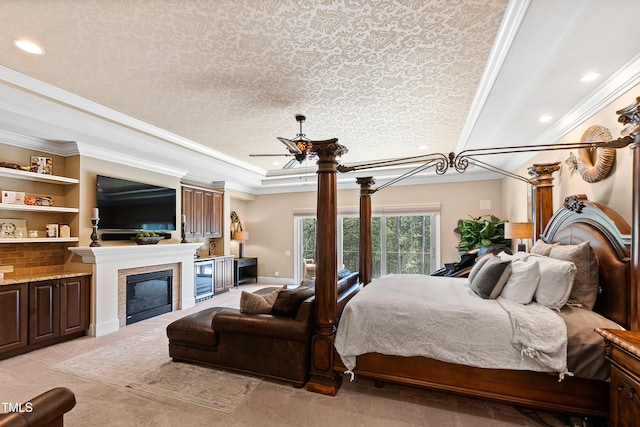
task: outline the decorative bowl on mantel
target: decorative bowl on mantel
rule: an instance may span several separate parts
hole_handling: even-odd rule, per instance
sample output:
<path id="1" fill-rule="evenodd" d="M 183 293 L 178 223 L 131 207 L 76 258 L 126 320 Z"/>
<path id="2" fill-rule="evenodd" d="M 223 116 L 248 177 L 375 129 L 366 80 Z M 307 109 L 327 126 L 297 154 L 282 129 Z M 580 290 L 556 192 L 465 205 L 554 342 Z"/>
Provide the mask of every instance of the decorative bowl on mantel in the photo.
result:
<path id="1" fill-rule="evenodd" d="M 152 236 L 150 237 L 136 237 L 134 238 L 135 242 L 139 245 L 143 245 L 156 244 L 161 240 L 165 239 L 164 238 L 163 236 Z"/>

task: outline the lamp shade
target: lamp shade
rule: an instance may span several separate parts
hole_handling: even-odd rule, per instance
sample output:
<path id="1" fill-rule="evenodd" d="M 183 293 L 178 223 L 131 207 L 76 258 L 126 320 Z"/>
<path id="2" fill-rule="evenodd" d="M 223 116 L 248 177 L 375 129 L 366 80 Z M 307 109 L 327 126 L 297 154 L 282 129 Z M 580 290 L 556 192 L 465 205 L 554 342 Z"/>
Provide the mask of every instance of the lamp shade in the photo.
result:
<path id="1" fill-rule="evenodd" d="M 533 223 L 529 222 L 515 223 L 509 222 L 504 223 L 504 232 L 505 238 L 510 239 L 533 239 Z"/>
<path id="2" fill-rule="evenodd" d="M 235 240 L 245 241 L 248 240 L 249 237 L 249 233 L 246 231 L 236 231 L 232 233 L 232 239 Z"/>

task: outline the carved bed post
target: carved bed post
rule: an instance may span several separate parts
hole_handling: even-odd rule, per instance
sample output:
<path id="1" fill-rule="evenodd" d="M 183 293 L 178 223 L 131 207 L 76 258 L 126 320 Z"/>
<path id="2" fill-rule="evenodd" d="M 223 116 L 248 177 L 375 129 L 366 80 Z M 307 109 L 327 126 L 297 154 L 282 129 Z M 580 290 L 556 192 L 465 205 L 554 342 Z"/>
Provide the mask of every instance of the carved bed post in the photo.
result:
<path id="1" fill-rule="evenodd" d="M 535 164 L 528 169 L 530 175 L 535 176 L 530 181 L 534 187 L 534 195 L 533 199 L 534 204 L 533 211 L 534 216 L 533 220 L 534 224 L 534 242 L 542 235 L 549 220 L 552 216 L 554 211 L 553 206 L 553 173 L 560 169 L 560 162 L 549 163 Z"/>
<path id="2" fill-rule="evenodd" d="M 311 344 L 311 377 L 306 386 L 307 390 L 335 396 L 340 385 L 341 377 L 333 372 L 334 337 L 337 314 L 337 179 L 337 157 L 347 152 L 345 147 L 337 143 L 337 138 L 321 141 L 312 141 L 312 151 L 318 155 L 318 166 L 317 177 L 318 183 L 317 204 L 316 267 L 315 292 L 315 315 L 316 325 Z"/>
<path id="3" fill-rule="evenodd" d="M 356 178 L 356 182 L 360 185 L 360 224 L 359 247 L 359 266 L 360 282 L 364 285 L 368 284 L 371 280 L 372 270 L 372 248 L 371 225 L 372 212 L 371 209 L 371 195 L 374 191 L 370 188 L 376 181 L 371 177 Z"/>

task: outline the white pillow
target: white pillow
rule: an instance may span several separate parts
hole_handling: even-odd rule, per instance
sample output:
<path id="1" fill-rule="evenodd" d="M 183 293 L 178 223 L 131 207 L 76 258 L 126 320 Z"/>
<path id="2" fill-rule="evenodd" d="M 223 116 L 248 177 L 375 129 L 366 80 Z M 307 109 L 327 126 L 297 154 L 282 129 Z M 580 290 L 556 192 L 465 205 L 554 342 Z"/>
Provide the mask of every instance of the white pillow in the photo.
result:
<path id="1" fill-rule="evenodd" d="M 536 262 L 527 262 L 516 259 L 512 260 L 512 271 L 501 293 L 501 297 L 508 299 L 521 304 L 529 304 L 532 300 L 539 283 L 540 277 L 540 265 Z"/>
<path id="2" fill-rule="evenodd" d="M 532 254 L 527 260 L 539 263 L 540 269 L 540 280 L 537 288 L 535 292 L 535 300 L 539 303 L 551 309 L 560 310 L 566 303 L 570 294 L 576 272 L 576 268 L 574 263 Z"/>
<path id="3" fill-rule="evenodd" d="M 502 251 L 497 255 L 501 260 L 505 261 L 507 260 L 511 261 L 516 260 L 526 261 L 530 254 L 523 252 L 519 251 L 514 254 L 507 254 L 506 252 Z"/>

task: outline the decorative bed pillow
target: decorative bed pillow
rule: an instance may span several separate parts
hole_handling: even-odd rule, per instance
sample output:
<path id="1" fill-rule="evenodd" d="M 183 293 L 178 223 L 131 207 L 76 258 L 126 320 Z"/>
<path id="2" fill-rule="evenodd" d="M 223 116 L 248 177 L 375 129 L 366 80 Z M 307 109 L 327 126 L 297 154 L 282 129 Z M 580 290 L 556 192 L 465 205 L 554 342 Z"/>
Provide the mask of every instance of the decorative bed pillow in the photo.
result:
<path id="1" fill-rule="evenodd" d="M 279 291 L 276 299 L 271 311 L 272 314 L 290 317 L 295 317 L 299 307 L 305 299 L 315 294 L 315 286 L 297 286 L 299 287 Z"/>
<path id="2" fill-rule="evenodd" d="M 575 245 L 554 245 L 550 253 L 550 257 L 572 262 L 576 265 L 576 274 L 570 295 L 567 302 L 570 304 L 578 305 L 585 309 L 592 310 L 595 304 L 599 289 L 599 268 L 596 256 L 588 241 Z"/>
<path id="3" fill-rule="evenodd" d="M 265 295 L 264 296 L 244 291 L 242 291 L 240 301 L 240 312 L 248 314 L 271 314 L 272 308 L 281 289 L 278 289 Z"/>
<path id="4" fill-rule="evenodd" d="M 530 253 L 533 254 L 544 256 L 549 256 L 552 249 L 555 245 L 556 244 L 551 244 L 547 243 L 540 239 L 538 239 L 531 248 Z"/>
<path id="5" fill-rule="evenodd" d="M 501 252 L 497 255 L 501 260 L 505 261 L 509 260 L 510 261 L 518 260 L 525 261 L 530 255 L 529 253 L 523 252 L 517 252 L 514 254 L 507 254 L 505 251 Z"/>
<path id="6" fill-rule="evenodd" d="M 532 255 L 528 260 L 539 263 L 540 269 L 540 280 L 537 288 L 535 292 L 535 300 L 539 303 L 551 309 L 560 310 L 566 303 L 570 294 L 576 272 L 575 264 L 571 262 L 556 259 L 537 255 Z"/>
<path id="7" fill-rule="evenodd" d="M 494 299 L 499 296 L 511 272 L 511 261 L 503 261 L 494 256 L 485 261 L 473 279 L 470 275 L 470 288 L 483 299 Z"/>
<path id="8" fill-rule="evenodd" d="M 502 297 L 521 304 L 529 304 L 532 300 L 539 283 L 540 277 L 540 267 L 538 263 L 533 261 L 530 262 L 514 259 L 511 265 L 512 268 L 511 273 L 500 295 Z"/>
<path id="9" fill-rule="evenodd" d="M 493 258 L 497 258 L 492 254 L 487 254 L 478 258 L 477 258 L 472 268 L 469 273 L 468 278 L 469 282 L 471 283 L 475 277 L 482 268 L 486 262 Z"/>

